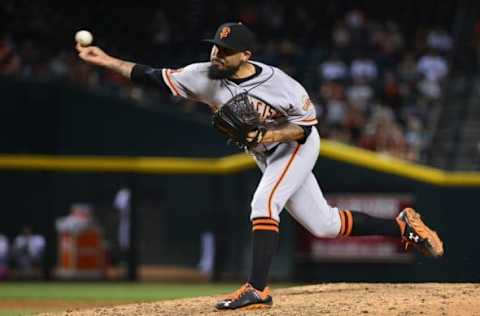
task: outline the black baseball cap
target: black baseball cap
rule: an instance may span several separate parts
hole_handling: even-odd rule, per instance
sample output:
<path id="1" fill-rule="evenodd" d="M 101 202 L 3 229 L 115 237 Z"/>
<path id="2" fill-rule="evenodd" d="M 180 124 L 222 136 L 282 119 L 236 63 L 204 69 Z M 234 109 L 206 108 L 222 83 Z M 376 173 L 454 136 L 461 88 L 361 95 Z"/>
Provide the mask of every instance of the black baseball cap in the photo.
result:
<path id="1" fill-rule="evenodd" d="M 243 24 L 239 22 L 240 23 L 225 23 L 221 25 L 217 30 L 213 39 L 205 39 L 204 41 L 238 52 L 248 50 L 252 51 L 255 39 L 255 35 L 250 29 Z"/>

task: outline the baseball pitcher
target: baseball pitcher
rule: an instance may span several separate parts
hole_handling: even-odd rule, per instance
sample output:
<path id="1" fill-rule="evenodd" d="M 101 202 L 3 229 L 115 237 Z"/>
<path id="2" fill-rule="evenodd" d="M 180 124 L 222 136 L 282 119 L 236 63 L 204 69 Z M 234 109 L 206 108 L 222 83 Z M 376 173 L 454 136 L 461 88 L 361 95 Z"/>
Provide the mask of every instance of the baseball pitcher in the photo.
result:
<path id="1" fill-rule="evenodd" d="M 332 238 L 349 236 L 378 235 L 398 236 L 407 246 L 412 245 L 426 255 L 438 257 L 443 255 L 443 243 L 435 232 L 425 225 L 417 212 L 410 208 L 402 210 L 394 220 L 376 218 L 354 210 L 339 209 L 328 205 L 312 171 L 318 157 L 320 145 L 315 108 L 303 86 L 278 68 L 252 60 L 254 34 L 242 23 L 225 23 L 219 27 L 213 38 L 205 40 L 213 44 L 209 62 L 194 63 L 179 69 L 157 69 L 141 64 L 129 62 L 112 57 L 97 47 L 77 45 L 79 57 L 87 62 L 113 70 L 139 84 L 154 86 L 174 95 L 208 104 L 213 112 L 213 126 L 233 143 L 252 154 L 263 174 L 251 202 L 252 243 L 252 263 L 249 279 L 242 287 L 216 304 L 216 309 L 245 309 L 271 307 L 273 302 L 267 281 L 272 257 L 276 251 L 280 226 L 279 213 L 285 208 L 291 216 L 315 236 Z"/>

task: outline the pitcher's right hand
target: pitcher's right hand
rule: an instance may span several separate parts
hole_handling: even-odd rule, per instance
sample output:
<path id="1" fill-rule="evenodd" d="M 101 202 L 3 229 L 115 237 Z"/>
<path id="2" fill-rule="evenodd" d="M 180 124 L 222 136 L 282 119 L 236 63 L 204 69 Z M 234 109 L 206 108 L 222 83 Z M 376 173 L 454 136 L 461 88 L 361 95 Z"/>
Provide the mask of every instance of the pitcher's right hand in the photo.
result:
<path id="1" fill-rule="evenodd" d="M 88 46 L 84 47 L 77 43 L 76 48 L 78 52 L 78 56 L 83 60 L 91 64 L 105 67 L 109 67 L 113 64 L 115 59 L 107 54 L 101 49 L 95 46 Z"/>

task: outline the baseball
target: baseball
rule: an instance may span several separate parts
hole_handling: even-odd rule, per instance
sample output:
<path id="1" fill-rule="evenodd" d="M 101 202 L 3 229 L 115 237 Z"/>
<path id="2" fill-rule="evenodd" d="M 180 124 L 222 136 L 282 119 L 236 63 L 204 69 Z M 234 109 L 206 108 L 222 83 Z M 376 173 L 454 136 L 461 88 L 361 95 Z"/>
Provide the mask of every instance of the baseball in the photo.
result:
<path id="1" fill-rule="evenodd" d="M 88 46 L 92 43 L 93 39 L 91 32 L 84 30 L 79 30 L 81 31 L 77 31 L 75 35 L 75 41 L 79 43 L 80 45 L 84 46 Z"/>

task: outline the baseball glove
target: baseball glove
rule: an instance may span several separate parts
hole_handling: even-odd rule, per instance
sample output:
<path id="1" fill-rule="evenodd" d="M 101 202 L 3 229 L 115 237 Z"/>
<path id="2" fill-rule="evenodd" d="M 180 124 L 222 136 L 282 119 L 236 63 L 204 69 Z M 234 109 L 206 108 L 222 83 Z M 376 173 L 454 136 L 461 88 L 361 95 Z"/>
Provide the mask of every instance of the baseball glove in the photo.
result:
<path id="1" fill-rule="evenodd" d="M 226 103 L 213 115 L 212 122 L 213 126 L 222 134 L 228 138 L 230 143 L 232 143 L 243 149 L 251 149 L 258 145 L 261 141 L 267 129 L 265 123 L 260 120 L 260 116 L 250 101 L 247 93 L 241 93 L 231 99 Z"/>

